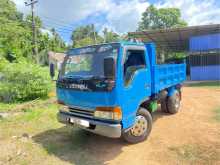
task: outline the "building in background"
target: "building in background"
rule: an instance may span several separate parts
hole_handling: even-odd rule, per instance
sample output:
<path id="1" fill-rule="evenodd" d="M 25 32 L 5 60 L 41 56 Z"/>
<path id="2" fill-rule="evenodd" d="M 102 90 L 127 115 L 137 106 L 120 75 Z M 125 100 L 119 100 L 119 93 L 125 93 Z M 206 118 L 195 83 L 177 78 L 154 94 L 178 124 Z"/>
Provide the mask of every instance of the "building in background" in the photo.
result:
<path id="1" fill-rule="evenodd" d="M 190 79 L 194 81 L 194 80 L 198 81 L 209 80 L 220 80 L 220 32 L 215 34 L 204 35 L 192 37 L 190 39 L 190 47 L 188 63 L 190 67 Z"/>
<path id="2" fill-rule="evenodd" d="M 65 53 L 58 53 L 50 51 L 51 52 L 48 52 L 49 61 L 49 65 L 50 67 L 54 67 L 58 70 L 60 70 L 63 62 L 66 55 Z"/>
<path id="3" fill-rule="evenodd" d="M 154 30 L 139 31 L 135 32 L 130 32 L 129 35 L 131 38 L 135 38 L 143 41 L 144 42 L 154 42 L 157 47 L 157 56 L 160 57 L 162 53 L 163 56 L 169 55 L 174 56 L 179 54 L 183 54 L 187 55 L 186 61 L 187 63 L 187 75 L 188 80 L 199 81 L 220 80 L 220 24 L 212 24 L 208 25 L 204 25 L 184 27 L 177 28 L 173 28 Z M 168 62 L 173 62 L 172 60 Z M 164 63 L 162 59 L 162 63 Z"/>

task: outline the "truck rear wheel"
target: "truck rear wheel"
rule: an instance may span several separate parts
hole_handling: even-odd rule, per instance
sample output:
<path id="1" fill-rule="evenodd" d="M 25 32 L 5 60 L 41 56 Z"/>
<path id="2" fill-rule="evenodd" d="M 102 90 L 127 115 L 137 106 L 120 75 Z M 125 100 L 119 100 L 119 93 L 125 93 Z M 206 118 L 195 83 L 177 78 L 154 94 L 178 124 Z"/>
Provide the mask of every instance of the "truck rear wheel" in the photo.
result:
<path id="1" fill-rule="evenodd" d="M 161 108 L 162 112 L 168 113 L 167 103 L 167 99 L 163 99 L 161 102 Z"/>
<path id="2" fill-rule="evenodd" d="M 172 96 L 168 97 L 167 104 L 167 108 L 168 112 L 172 114 L 176 114 L 179 110 L 180 106 L 180 102 L 181 98 L 180 97 L 180 92 L 176 90 Z"/>
<path id="3" fill-rule="evenodd" d="M 168 92 L 166 90 L 162 90 L 164 91 L 161 91 L 159 97 L 160 95 L 160 97 L 161 111 L 167 113 L 168 113 L 167 104 L 167 98 Z"/>
<path id="4" fill-rule="evenodd" d="M 149 135 L 151 131 L 152 127 L 152 117 L 150 113 L 146 109 L 142 108 L 140 108 L 137 114 L 135 123 L 132 128 L 128 131 L 123 133 L 123 135 L 122 135 L 125 140 L 130 143 L 136 143 L 144 141 Z"/>

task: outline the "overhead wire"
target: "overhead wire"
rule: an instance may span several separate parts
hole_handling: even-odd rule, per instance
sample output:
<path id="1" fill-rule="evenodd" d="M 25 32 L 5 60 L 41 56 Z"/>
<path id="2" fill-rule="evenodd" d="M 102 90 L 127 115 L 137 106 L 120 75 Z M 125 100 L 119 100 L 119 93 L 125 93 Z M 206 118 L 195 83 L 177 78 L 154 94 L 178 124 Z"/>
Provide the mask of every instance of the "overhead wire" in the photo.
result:
<path id="1" fill-rule="evenodd" d="M 72 33 L 73 29 L 73 25 L 71 24 L 67 24 L 69 23 L 60 20 L 56 20 L 53 18 L 48 17 L 43 15 L 41 15 L 41 19 L 45 21 L 42 21 L 49 26 L 53 26 L 58 29 L 60 29 L 64 31 L 71 31 Z"/>
<path id="2" fill-rule="evenodd" d="M 42 19 L 43 25 L 43 29 L 48 30 L 52 31 L 50 30 L 53 28 L 54 28 L 56 32 L 64 34 L 64 35 L 68 35 L 72 34 L 73 30 L 74 30 L 74 26 L 72 22 L 72 24 L 68 24 L 67 22 L 59 20 L 52 18 L 49 17 L 41 14 L 40 17 Z M 89 33 L 88 35 L 90 35 Z"/>

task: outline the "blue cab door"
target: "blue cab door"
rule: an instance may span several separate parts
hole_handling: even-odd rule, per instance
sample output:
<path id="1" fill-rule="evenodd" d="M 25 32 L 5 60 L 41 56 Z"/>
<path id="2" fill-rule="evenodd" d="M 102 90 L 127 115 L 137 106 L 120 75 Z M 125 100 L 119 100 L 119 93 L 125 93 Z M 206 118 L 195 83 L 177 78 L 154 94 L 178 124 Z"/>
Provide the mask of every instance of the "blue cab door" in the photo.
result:
<path id="1" fill-rule="evenodd" d="M 123 121 L 122 119 L 123 129 L 125 129 L 130 127 L 134 124 L 137 111 L 139 108 L 139 106 L 151 96 L 151 76 L 149 59 L 146 50 L 146 48 L 141 46 L 125 46 L 123 51 L 122 66 L 123 78 L 122 89 L 123 87 L 122 93 L 123 101 L 122 105 L 123 113 Z"/>

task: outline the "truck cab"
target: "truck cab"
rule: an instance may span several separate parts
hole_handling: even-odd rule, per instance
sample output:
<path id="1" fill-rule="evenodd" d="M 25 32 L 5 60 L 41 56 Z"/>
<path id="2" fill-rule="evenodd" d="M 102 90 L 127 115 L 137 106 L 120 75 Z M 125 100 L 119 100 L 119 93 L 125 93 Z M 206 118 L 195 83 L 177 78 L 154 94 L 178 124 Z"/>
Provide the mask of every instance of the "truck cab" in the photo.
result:
<path id="1" fill-rule="evenodd" d="M 129 142 L 136 143 L 145 140 L 150 134 L 152 126 L 152 113 L 157 110 L 157 103 L 161 104 L 163 111 L 172 113 L 177 113 L 180 107 L 181 93 L 181 84 L 185 79 L 185 64 L 180 64 L 164 65 L 160 66 L 156 65 L 156 59 L 155 46 L 152 42 L 147 44 L 132 42 L 120 42 L 116 43 L 102 44 L 79 48 L 69 50 L 63 64 L 57 80 L 57 98 L 60 105 L 60 110 L 57 116 L 60 122 L 69 125 L 76 126 L 91 132 L 101 135 L 113 138 L 117 138 L 122 137 Z"/>

